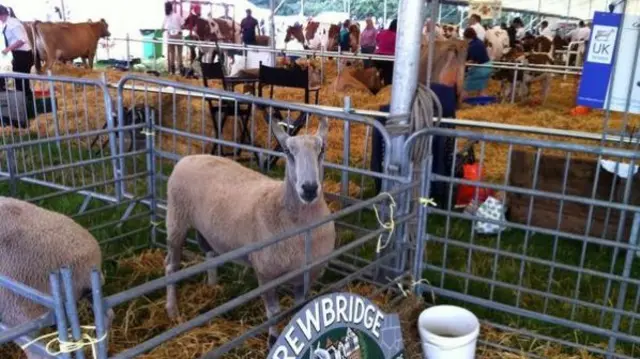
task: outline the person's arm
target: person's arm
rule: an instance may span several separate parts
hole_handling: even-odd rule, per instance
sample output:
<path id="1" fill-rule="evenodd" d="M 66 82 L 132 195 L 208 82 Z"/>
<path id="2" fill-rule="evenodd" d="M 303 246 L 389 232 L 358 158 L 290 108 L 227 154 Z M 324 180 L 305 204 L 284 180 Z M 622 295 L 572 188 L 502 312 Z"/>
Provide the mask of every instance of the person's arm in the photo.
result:
<path id="1" fill-rule="evenodd" d="M 12 44 L 8 47 L 6 47 L 3 51 L 4 54 L 6 54 L 9 52 L 13 51 L 18 48 L 24 45 L 26 43 L 22 40 L 18 40 Z"/>
<path id="2" fill-rule="evenodd" d="M 3 54 L 7 54 L 9 52 L 13 51 L 22 46 L 27 42 L 23 40 L 20 40 L 20 38 L 26 39 L 27 37 L 26 31 L 22 25 L 19 26 L 12 29 L 8 29 L 5 31 L 16 31 L 19 39 L 12 44 L 11 44 L 3 50 Z"/>

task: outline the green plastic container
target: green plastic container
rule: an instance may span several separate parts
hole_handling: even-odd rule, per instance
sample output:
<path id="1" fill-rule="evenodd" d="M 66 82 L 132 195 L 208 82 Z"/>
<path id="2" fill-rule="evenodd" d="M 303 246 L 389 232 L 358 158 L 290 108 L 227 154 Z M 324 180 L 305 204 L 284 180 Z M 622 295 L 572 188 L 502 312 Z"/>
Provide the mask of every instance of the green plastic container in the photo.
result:
<path id="1" fill-rule="evenodd" d="M 159 58 L 163 56 L 163 43 L 150 43 L 145 42 L 143 45 L 143 57 L 146 59 L 152 59 Z M 162 40 L 163 31 L 158 29 L 140 29 L 141 34 L 145 40 Z"/>

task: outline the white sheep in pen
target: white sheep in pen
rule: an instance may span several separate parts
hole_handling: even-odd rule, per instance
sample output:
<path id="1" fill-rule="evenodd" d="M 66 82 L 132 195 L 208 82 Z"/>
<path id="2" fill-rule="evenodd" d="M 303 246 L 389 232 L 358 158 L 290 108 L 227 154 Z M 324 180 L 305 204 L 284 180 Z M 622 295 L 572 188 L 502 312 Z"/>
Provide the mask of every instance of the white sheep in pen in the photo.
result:
<path id="1" fill-rule="evenodd" d="M 44 293 L 51 295 L 49 276 L 51 272 L 65 266 L 71 268 L 74 281 L 74 294 L 77 299 L 91 294 L 91 272 L 94 267 L 100 270 L 102 258 L 99 244 L 89 232 L 70 218 L 58 213 L 49 211 L 24 201 L 0 196 L 0 274 Z M 46 314 L 48 309 L 7 289 L 0 287 L 0 321 L 5 326 L 10 328 L 36 319 Z M 26 352 L 29 359 L 43 358 L 27 348 Z M 106 324 L 109 326 L 113 313 L 110 309 Z"/>
<path id="2" fill-rule="evenodd" d="M 329 215 L 330 211 L 324 199 L 322 189 L 322 164 L 329 122 L 324 117 L 316 134 L 291 137 L 274 121 L 272 125 L 273 132 L 288 158 L 284 181 L 273 179 L 226 158 L 208 155 L 198 155 L 186 156 L 177 163 L 168 181 L 168 203 L 167 207 L 168 253 L 166 259 L 166 274 L 169 275 L 179 269 L 183 249 L 189 228 L 195 228 L 203 238 L 199 241 L 208 256 L 225 253 L 252 244 L 265 241 L 287 231 L 310 224 Z M 302 267 L 305 263 L 305 235 L 301 234 L 249 254 L 243 261 L 253 267 L 258 281 L 261 285 Z M 332 221 L 311 230 L 311 260 L 327 255 L 335 249 L 335 229 Z M 266 309 L 267 318 L 271 318 L 280 312 L 279 301 L 275 289 L 267 292 L 262 296 Z M 170 317 L 175 320 L 179 315 L 175 285 L 168 285 L 166 308 Z M 293 281 L 295 299 L 298 304 L 305 299 L 303 275 Z M 275 325 L 269 328 L 269 346 L 273 345 L 279 335 Z M 323 268 L 315 268 L 311 273 L 311 281 L 319 276 Z"/>

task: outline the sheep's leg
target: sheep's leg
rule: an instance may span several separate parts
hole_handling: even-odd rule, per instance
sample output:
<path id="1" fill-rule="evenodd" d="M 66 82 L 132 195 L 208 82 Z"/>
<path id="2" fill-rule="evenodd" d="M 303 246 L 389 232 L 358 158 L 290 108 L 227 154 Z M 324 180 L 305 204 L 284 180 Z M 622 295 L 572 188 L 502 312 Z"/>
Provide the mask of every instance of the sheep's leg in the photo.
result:
<path id="1" fill-rule="evenodd" d="M 201 233 L 197 231 L 196 236 L 197 242 L 200 248 L 205 254 L 207 259 L 214 258 L 217 254 L 213 250 L 209 244 Z M 217 268 L 214 268 L 207 271 L 207 284 L 211 286 L 216 286 L 218 281 L 217 278 Z"/>
<path id="2" fill-rule="evenodd" d="M 167 222 L 166 220 L 168 235 L 167 241 L 168 249 L 167 256 L 165 259 L 165 274 L 168 276 L 180 269 L 180 264 L 184 245 L 188 229 L 183 223 L 186 223 L 176 218 L 175 210 L 169 207 L 167 213 Z M 173 320 L 177 319 L 179 315 L 176 286 L 175 284 L 167 284 L 167 298 L 166 309 L 169 317 Z"/>
<path id="3" fill-rule="evenodd" d="M 280 313 L 280 307 L 278 298 L 274 288 L 263 294 L 262 298 L 264 302 L 266 310 L 267 319 L 271 319 Z M 278 339 L 279 333 L 276 325 L 270 325 L 269 330 L 268 346 L 270 350 Z"/>

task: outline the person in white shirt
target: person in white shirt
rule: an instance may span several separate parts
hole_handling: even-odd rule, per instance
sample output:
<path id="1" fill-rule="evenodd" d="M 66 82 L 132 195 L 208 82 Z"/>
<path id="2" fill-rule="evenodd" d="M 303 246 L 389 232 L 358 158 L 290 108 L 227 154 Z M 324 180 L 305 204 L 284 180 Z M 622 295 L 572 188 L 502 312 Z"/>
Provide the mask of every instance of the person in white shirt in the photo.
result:
<path id="1" fill-rule="evenodd" d="M 0 4 L 0 21 L 3 25 L 3 35 L 5 44 L 5 48 L 2 52 L 2 56 L 6 56 L 10 51 L 13 57 L 12 66 L 12 71 L 29 74 L 34 62 L 34 57 L 28 36 L 26 30 L 21 22 L 14 17 L 10 17 L 10 11 L 5 7 Z M 25 96 L 28 101 L 32 100 L 33 95 L 28 79 L 16 79 L 15 83 L 16 90 L 24 92 Z M 0 83 L 0 87 L 4 88 L 4 78 Z"/>
<path id="2" fill-rule="evenodd" d="M 473 28 L 475 32 L 477 37 L 480 41 L 484 42 L 485 38 L 485 32 L 486 32 L 484 27 L 481 23 L 481 18 L 480 16 L 476 14 L 472 14 L 469 19 L 469 27 Z"/>
<path id="3" fill-rule="evenodd" d="M 167 1 L 165 4 L 165 19 L 162 28 L 167 33 L 166 40 L 180 41 L 183 40 L 182 33 L 183 20 L 181 16 L 173 11 L 173 5 L 171 1 Z M 183 70 L 183 45 L 167 44 L 167 69 L 170 74 L 174 74 Z M 178 66 L 176 67 L 176 60 Z"/>
<path id="4" fill-rule="evenodd" d="M 550 40 L 553 41 L 554 34 L 553 33 L 553 32 L 548 25 L 548 22 L 545 20 L 544 22 L 543 20 L 540 26 L 540 36 L 542 36 L 546 37 Z"/>
<path id="5" fill-rule="evenodd" d="M 580 21 L 578 27 L 567 34 L 567 38 L 572 42 L 584 41 L 588 41 L 590 38 L 591 33 L 591 29 L 585 25 L 584 21 Z"/>

